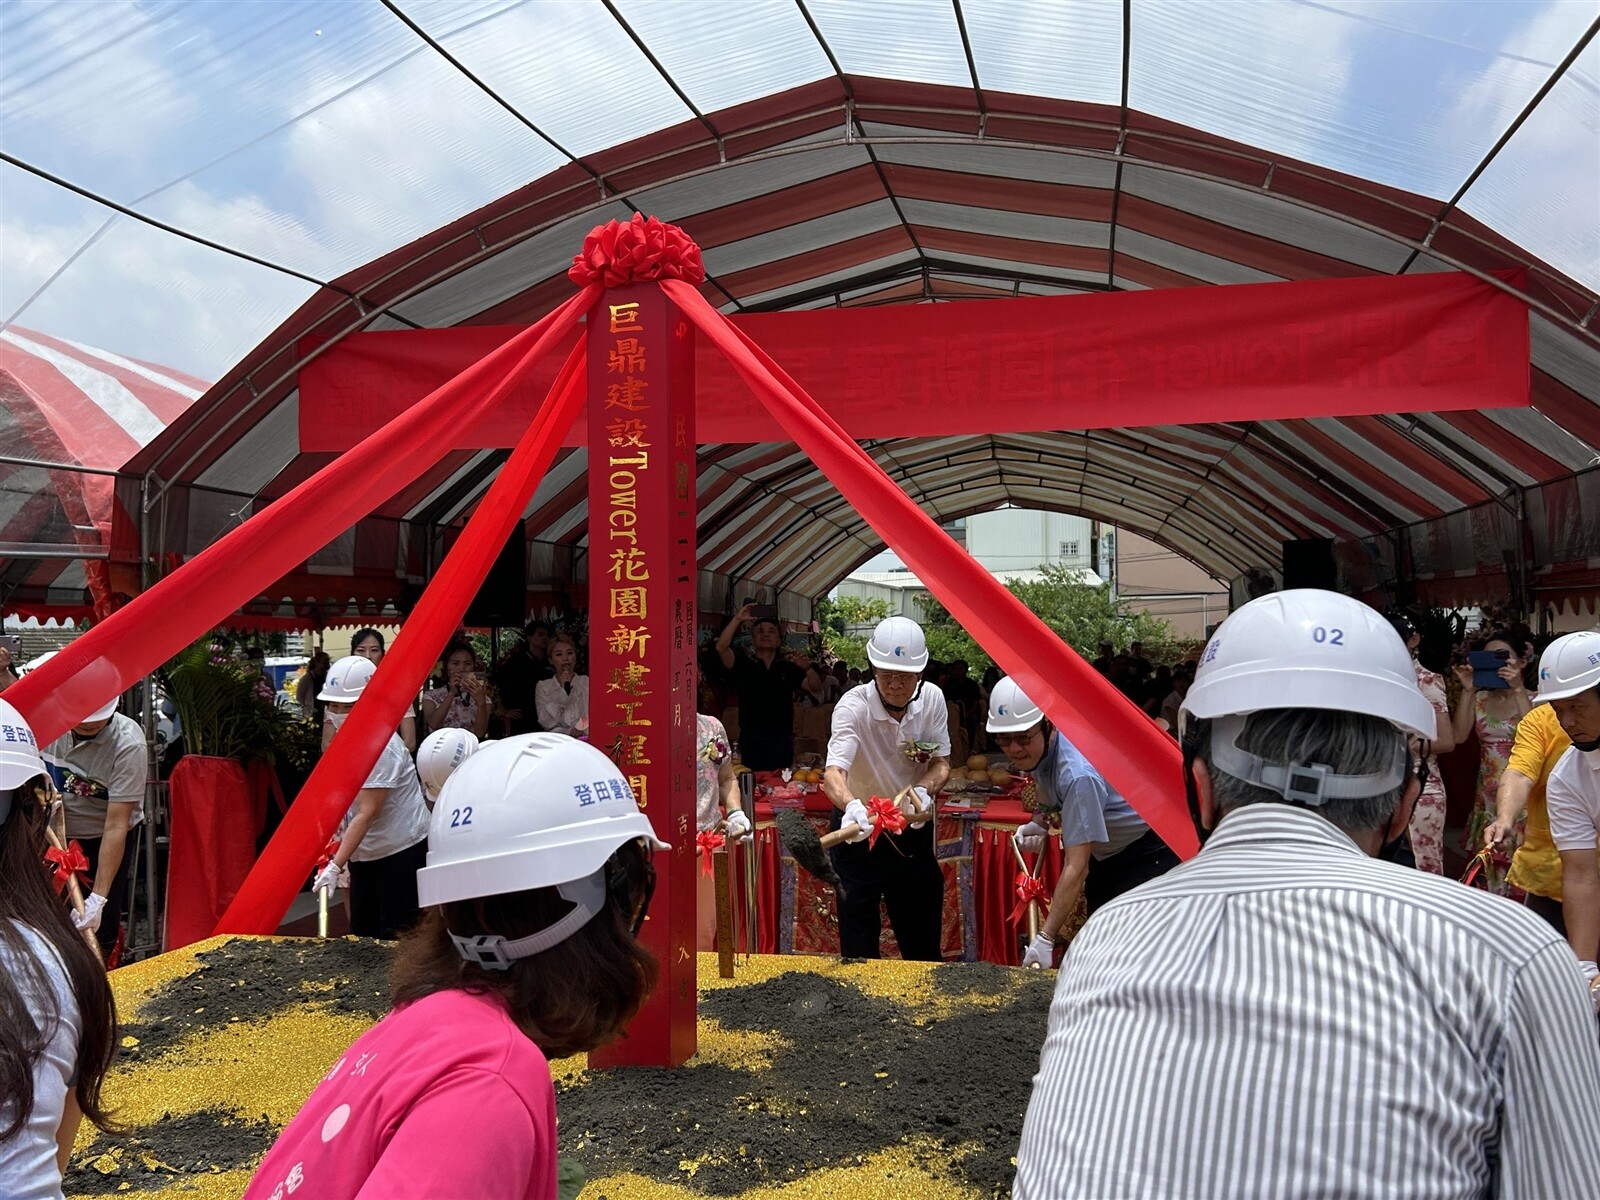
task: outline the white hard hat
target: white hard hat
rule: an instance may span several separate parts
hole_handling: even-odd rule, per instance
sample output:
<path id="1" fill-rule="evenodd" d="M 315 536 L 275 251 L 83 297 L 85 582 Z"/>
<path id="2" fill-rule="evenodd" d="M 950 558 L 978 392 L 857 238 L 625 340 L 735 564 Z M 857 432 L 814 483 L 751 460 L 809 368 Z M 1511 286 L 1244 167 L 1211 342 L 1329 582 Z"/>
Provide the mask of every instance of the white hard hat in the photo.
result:
<path id="1" fill-rule="evenodd" d="M 1247 714 L 1263 710 L 1302 709 L 1357 713 L 1385 718 L 1403 732 L 1431 740 L 1436 734 L 1436 711 L 1419 690 L 1409 651 L 1387 619 L 1370 607 L 1340 593 L 1299 588 L 1263 596 L 1244 605 L 1224 621 L 1209 642 L 1178 714 L 1181 733 L 1192 719 L 1216 720 L 1210 747 L 1212 762 L 1231 776 L 1282 794 L 1286 800 L 1317 806 L 1329 800 L 1378 796 L 1397 788 L 1406 778 L 1408 754 L 1404 741 L 1397 740 L 1394 760 L 1386 769 L 1362 775 L 1337 775 L 1325 763 L 1272 763 L 1238 746 Z"/>
<path id="2" fill-rule="evenodd" d="M 1210 719 L 1271 709 L 1318 709 L 1382 716 L 1401 730 L 1429 740 L 1437 734 L 1435 710 L 1419 690 L 1409 651 L 1388 621 L 1373 608 L 1344 595 L 1315 589 L 1295 589 L 1263 596 L 1244 605 L 1225 620 L 1207 644 L 1193 682 L 1180 707 L 1180 729 L 1188 719 Z"/>
<path id="3" fill-rule="evenodd" d="M 361 656 L 347 656 L 334 663 L 329 670 L 317 699 L 326 702 L 353 703 L 358 699 L 373 676 L 378 666 L 369 659 Z"/>
<path id="4" fill-rule="evenodd" d="M 121 696 L 114 694 L 111 698 L 103 703 L 88 715 L 81 718 L 79 724 L 108 720 L 116 710 Z M 37 669 L 55 657 L 60 651 L 51 649 L 27 664 L 24 673 Z"/>
<path id="5" fill-rule="evenodd" d="M 12 792 L 32 779 L 45 773 L 45 766 L 38 750 L 35 737 L 28 723 L 13 705 L 0 698 L 0 823 L 9 817 Z"/>
<path id="6" fill-rule="evenodd" d="M 1589 630 L 1564 635 L 1551 642 L 1539 659 L 1537 703 L 1576 697 L 1588 689 L 1600 687 L 1600 631 Z"/>
<path id="7" fill-rule="evenodd" d="M 1012 678 L 1006 677 L 997 682 L 990 698 L 986 730 L 992 733 L 1019 732 L 1025 731 L 1045 720 L 1044 714 Z"/>
<path id="8" fill-rule="evenodd" d="M 920 673 L 927 665 L 929 656 L 923 631 L 915 621 L 903 616 L 891 616 L 881 621 L 874 630 L 867 647 L 867 658 L 873 667 L 893 671 Z"/>
<path id="9" fill-rule="evenodd" d="M 626 779 L 603 751 L 562 734 L 542 733 L 514 736 L 479 748 L 446 781 L 431 817 L 427 865 L 417 872 L 418 900 L 424 907 L 551 886 L 576 907 L 556 923 L 516 942 L 493 936 L 454 939 L 463 957 L 487 967 L 507 968 L 513 960 L 542 952 L 572 934 L 601 910 L 605 902 L 605 865 L 618 848 L 639 838 L 658 851 L 672 848 L 656 837 L 648 818 L 639 811 Z"/>
<path id="10" fill-rule="evenodd" d="M 455 770 L 480 747 L 479 739 L 469 730 L 458 728 L 443 728 L 429 735 L 420 743 L 416 756 L 417 773 L 430 802 L 436 800 L 444 784 Z"/>

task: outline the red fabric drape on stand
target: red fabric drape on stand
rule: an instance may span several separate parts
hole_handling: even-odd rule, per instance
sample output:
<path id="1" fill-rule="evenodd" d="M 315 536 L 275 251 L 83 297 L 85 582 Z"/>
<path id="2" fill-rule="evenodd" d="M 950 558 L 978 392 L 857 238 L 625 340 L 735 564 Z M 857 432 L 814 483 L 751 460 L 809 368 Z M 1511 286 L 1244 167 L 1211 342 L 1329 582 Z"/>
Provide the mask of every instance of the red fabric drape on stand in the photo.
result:
<path id="1" fill-rule="evenodd" d="M 252 812 L 256 790 L 242 765 L 233 759 L 187 754 L 175 765 L 169 784 L 170 837 L 164 949 L 170 951 L 210 936 L 216 921 L 235 897 L 255 861 L 256 835 Z"/>
<path id="2" fill-rule="evenodd" d="M 810 396 L 691 287 L 669 279 L 660 284 L 701 332 L 721 350 L 801 449 L 823 466 L 838 489 L 966 630 L 1009 673 L 1175 852 L 1188 858 L 1199 846 L 1180 786 L 1180 757 L 1176 744 L 938 527 Z"/>
<path id="3" fill-rule="evenodd" d="M 983 961 L 1015 966 L 1021 963 L 1020 945 L 1026 938 L 1026 922 L 1011 922 L 1009 917 L 1017 902 L 1015 883 L 1018 867 L 1011 847 L 1016 825 L 1009 823 L 994 825 L 982 821 L 974 832 L 973 851 L 973 897 L 976 917 L 977 939 L 976 957 Z M 1045 861 L 1039 875 L 1041 881 L 1052 893 L 1059 878 L 1063 858 L 1060 837 L 1052 836 L 1046 840 Z M 1028 855 L 1030 865 L 1035 857 Z"/>
<path id="4" fill-rule="evenodd" d="M 108 699 L 123 692 L 276 581 L 434 465 L 451 449 L 451 427 L 492 410 L 525 370 L 555 347 L 599 293 L 591 287 L 450 381 L 280 499 L 255 515 L 100 623 L 7 691 L 7 697 L 25 716 L 42 744 L 60 736 Z"/>
<path id="5" fill-rule="evenodd" d="M 550 396 L 474 512 L 335 738 L 216 929 L 217 933 L 266 934 L 275 931 L 326 843 L 415 696 L 527 506 L 584 400 L 584 343 L 581 339 L 559 374 Z M 541 351 L 565 329 L 556 323 L 534 349 Z M 575 322 L 581 308 L 570 305 L 562 310 L 565 322 Z"/>

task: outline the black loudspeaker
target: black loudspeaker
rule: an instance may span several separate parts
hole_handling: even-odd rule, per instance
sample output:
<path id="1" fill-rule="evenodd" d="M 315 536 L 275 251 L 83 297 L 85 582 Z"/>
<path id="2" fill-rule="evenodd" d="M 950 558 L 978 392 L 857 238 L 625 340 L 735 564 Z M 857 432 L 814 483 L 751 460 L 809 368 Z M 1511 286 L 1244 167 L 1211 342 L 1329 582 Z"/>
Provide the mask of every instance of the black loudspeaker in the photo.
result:
<path id="1" fill-rule="evenodd" d="M 1337 574 L 1331 538 L 1311 538 L 1283 541 L 1282 546 L 1282 589 L 1314 588 L 1332 591 L 1337 591 Z"/>
<path id="2" fill-rule="evenodd" d="M 474 627 L 520 628 L 524 622 L 526 601 L 527 548 L 525 530 L 519 521 L 466 612 L 465 624 Z"/>

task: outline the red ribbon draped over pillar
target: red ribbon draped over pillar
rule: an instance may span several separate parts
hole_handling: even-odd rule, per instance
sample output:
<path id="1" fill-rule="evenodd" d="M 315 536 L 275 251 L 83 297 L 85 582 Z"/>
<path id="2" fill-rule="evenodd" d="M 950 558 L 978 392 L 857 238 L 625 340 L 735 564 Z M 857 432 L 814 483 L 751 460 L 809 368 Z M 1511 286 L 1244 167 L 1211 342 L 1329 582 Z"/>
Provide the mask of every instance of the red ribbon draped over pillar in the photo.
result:
<path id="1" fill-rule="evenodd" d="M 729 361 L 803 451 L 823 468 L 836 487 L 957 620 L 1042 709 L 1175 852 L 1187 858 L 1199 848 L 1181 788 L 1180 757 L 1176 744 L 938 527 L 804 390 L 694 289 L 676 280 L 663 280 L 661 287 Z"/>
<path id="2" fill-rule="evenodd" d="M 215 933 L 266 934 L 275 931 L 325 844 L 366 779 L 465 611 L 531 498 L 583 402 L 582 371 L 584 344 L 581 340 L 565 364 L 539 413 L 479 504 L 351 712 L 217 926 Z M 528 356 L 529 363 L 556 341 L 582 310 L 574 303 L 557 310 L 561 320 L 551 324 Z"/>
<path id="3" fill-rule="evenodd" d="M 6 698 L 23 713 L 41 744 L 57 738 L 111 698 L 122 693 L 205 632 L 225 622 L 230 615 L 437 463 L 453 446 L 451 430 L 459 422 L 478 419 L 499 404 L 529 367 L 556 347 L 598 292 L 596 287 L 583 292 L 485 358 L 473 364 L 411 408 L 112 614 L 9 689 Z"/>

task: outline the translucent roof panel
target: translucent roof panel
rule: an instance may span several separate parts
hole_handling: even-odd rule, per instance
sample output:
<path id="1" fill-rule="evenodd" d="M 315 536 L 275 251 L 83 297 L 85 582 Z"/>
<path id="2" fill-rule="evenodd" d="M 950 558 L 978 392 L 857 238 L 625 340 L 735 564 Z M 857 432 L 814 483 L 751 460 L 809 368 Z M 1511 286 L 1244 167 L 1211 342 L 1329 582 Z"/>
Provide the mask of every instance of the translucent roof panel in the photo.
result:
<path id="1" fill-rule="evenodd" d="M 505 101 L 573 155 L 584 156 L 681 121 L 692 115 L 603 5 L 545 0 L 488 8 L 489 15 L 462 24 L 463 8 L 454 0 L 405 4 L 404 11 Z M 541 173 L 536 169 L 526 173 L 529 179 Z"/>
<path id="2" fill-rule="evenodd" d="M 1013 93 L 1112 104 L 1120 100 L 1122 24 L 1121 5 L 1114 0 L 1055 0 L 1022 8 L 1008 0 L 965 0 L 962 8 L 981 87 Z"/>
<path id="3" fill-rule="evenodd" d="M 1462 198 L 1462 209 L 1540 258 L 1560 265 L 1579 282 L 1600 290 L 1600 41 L 1591 42 Z"/>
<path id="4" fill-rule="evenodd" d="M 709 113 L 801 84 L 833 76 L 833 69 L 793 0 L 746 0 L 734 5 L 721 0 L 624 0 L 616 5 L 623 19 L 650 47 L 662 66 L 702 113 Z"/>
<path id="5" fill-rule="evenodd" d="M 847 73 L 923 82 L 971 86 L 972 78 L 964 53 L 952 5 L 943 0 L 896 0 L 884 3 L 863 4 L 858 0 L 810 0 L 808 7 L 832 51 Z"/>
<path id="6" fill-rule="evenodd" d="M 1359 5 L 1337 1 L 1207 5 L 1201 22 L 1189 0 L 1133 0 L 1131 21 L 1130 106 L 1222 136 L 1425 195 L 1450 197 L 1543 84 L 1594 17 L 1593 5 L 1476 3 Z"/>

